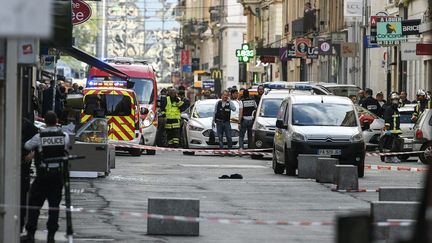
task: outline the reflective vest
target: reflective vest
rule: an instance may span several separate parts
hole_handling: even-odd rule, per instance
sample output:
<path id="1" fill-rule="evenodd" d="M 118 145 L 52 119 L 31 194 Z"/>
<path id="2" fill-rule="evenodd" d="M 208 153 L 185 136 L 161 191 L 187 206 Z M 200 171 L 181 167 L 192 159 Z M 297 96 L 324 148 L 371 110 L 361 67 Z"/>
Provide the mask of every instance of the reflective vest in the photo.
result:
<path id="1" fill-rule="evenodd" d="M 44 161 L 47 159 L 58 157 L 62 157 L 66 155 L 65 144 L 66 143 L 65 139 L 65 135 L 60 129 L 56 131 L 44 131 L 40 132 L 40 147 L 36 159 L 36 165 L 38 170 L 50 168 L 60 168 L 63 161 L 62 160 L 56 161 Z"/>
<path id="2" fill-rule="evenodd" d="M 415 111 L 413 112 L 413 116 L 417 116 L 417 117 L 426 109 L 431 109 L 432 107 L 432 102 L 431 100 L 427 100 L 427 101 L 423 103 L 419 102 L 417 104 L 415 108 Z"/>
<path id="3" fill-rule="evenodd" d="M 180 108 L 183 104 L 183 102 L 182 101 L 176 102 L 171 102 L 171 97 L 167 96 L 167 103 L 165 111 L 166 111 L 166 115 L 167 119 L 180 119 L 181 114 L 180 109 Z"/>

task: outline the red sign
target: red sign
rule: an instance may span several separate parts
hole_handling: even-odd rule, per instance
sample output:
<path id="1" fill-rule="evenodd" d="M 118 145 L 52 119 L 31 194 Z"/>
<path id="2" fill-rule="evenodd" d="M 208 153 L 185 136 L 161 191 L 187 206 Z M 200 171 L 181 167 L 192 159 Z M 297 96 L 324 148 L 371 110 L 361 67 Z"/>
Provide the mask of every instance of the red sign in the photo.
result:
<path id="1" fill-rule="evenodd" d="M 276 59 L 276 57 L 274 56 L 261 56 L 260 59 L 261 62 L 264 63 L 275 63 Z"/>
<path id="2" fill-rule="evenodd" d="M 92 10 L 89 4 L 81 0 L 73 0 L 72 3 L 72 19 L 73 25 L 77 25 L 85 22 L 90 18 L 92 14 Z"/>
<path id="3" fill-rule="evenodd" d="M 432 44 L 417 44 L 416 47 L 416 55 L 432 55 Z"/>
<path id="4" fill-rule="evenodd" d="M 311 47 L 311 39 L 305 38 L 296 38 L 295 41 L 296 57 L 306 57 L 308 50 L 309 47 Z"/>
<path id="5" fill-rule="evenodd" d="M 184 66 L 182 65 L 187 65 L 191 63 L 189 62 L 190 58 L 190 54 L 189 50 L 182 50 L 181 55 L 181 65 Z"/>

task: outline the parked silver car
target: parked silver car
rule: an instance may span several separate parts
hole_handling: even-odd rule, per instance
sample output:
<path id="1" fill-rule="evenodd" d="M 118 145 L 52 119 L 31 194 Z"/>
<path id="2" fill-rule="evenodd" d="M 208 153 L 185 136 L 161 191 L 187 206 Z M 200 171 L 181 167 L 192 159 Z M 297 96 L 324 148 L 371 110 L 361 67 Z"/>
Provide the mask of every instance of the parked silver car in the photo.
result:
<path id="1" fill-rule="evenodd" d="M 413 151 L 424 151 L 426 152 L 418 155 L 422 163 L 427 164 L 431 164 L 432 160 L 432 155 L 431 157 L 432 149 L 432 109 L 426 109 L 420 116 L 415 126 L 414 125 L 415 136 L 413 146 Z"/>
<path id="2" fill-rule="evenodd" d="M 359 177 L 364 177 L 365 143 L 357 112 L 354 105 L 351 100 L 345 97 L 334 96 L 308 95 L 288 96 L 282 103 L 277 117 L 273 151 L 273 161 L 272 166 L 275 173 L 280 174 L 286 170 L 287 175 L 295 175 L 298 167 L 298 162 L 297 158 L 299 154 L 313 154 L 327 156 L 339 159 L 339 164 L 350 164 L 358 166 L 358 173 Z"/>

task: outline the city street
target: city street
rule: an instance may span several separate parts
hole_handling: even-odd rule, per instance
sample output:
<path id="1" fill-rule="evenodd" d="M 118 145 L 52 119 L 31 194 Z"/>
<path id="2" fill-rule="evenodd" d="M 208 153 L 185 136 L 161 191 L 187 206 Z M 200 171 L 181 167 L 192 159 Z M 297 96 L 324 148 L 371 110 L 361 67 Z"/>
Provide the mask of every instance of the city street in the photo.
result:
<path id="1" fill-rule="evenodd" d="M 284 226 L 262 225 L 220 224 L 210 222 L 200 222 L 200 237 L 175 237 L 146 235 L 147 221 L 143 216 L 130 216 L 129 212 L 147 213 L 147 198 L 152 197 L 179 198 L 195 198 L 200 200 L 200 217 L 215 217 L 227 219 L 249 219 L 299 221 L 334 221 L 335 215 L 369 210 L 369 202 L 378 200 L 378 192 L 358 193 L 346 193 L 332 192 L 330 184 L 319 184 L 312 180 L 273 174 L 271 167 L 271 160 L 252 160 L 248 157 L 225 157 L 205 155 L 185 156 L 180 153 L 168 152 L 158 152 L 156 156 L 131 157 L 125 154 L 117 154 L 117 166 L 108 177 L 95 179 L 72 179 L 72 201 L 75 208 L 96 209 L 100 213 L 73 213 L 75 242 L 319 242 L 334 242 L 335 233 L 334 226 Z M 422 186 L 423 173 L 415 172 L 401 172 L 366 170 L 365 178 L 359 180 L 360 188 L 375 189 L 381 186 Z M 44 243 L 45 237 L 43 230 L 46 218 L 46 211 L 42 212 L 37 239 Z M 63 211 L 60 221 L 60 232 L 56 235 L 59 242 L 64 242 L 65 216 Z M 221 175 L 239 173 L 245 178 L 241 180 L 217 179 Z M 368 157 L 366 164 L 388 165 L 380 162 L 378 157 Z M 412 162 L 389 165 L 421 167 L 420 163 Z"/>

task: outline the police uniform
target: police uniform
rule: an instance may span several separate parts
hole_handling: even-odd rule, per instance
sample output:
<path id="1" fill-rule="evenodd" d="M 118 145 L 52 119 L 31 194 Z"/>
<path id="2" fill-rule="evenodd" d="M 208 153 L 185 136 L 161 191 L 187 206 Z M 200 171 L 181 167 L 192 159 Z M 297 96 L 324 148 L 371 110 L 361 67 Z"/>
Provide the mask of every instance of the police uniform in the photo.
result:
<path id="1" fill-rule="evenodd" d="M 156 138 L 156 142 L 157 146 L 163 147 L 166 146 L 166 133 L 165 129 L 166 119 L 166 112 L 165 108 L 166 104 L 166 95 L 160 95 L 157 101 L 158 113 L 158 122 Z"/>
<path id="2" fill-rule="evenodd" d="M 68 134 L 64 133 L 57 127 L 48 127 L 25 143 L 25 149 L 29 150 L 33 150 L 37 149 L 35 159 L 35 164 L 37 172 L 37 175 L 31 186 L 29 205 L 30 207 L 26 229 L 29 235 L 34 235 L 37 228 L 38 218 L 40 213 L 40 209 L 43 205 L 45 200 L 47 199 L 50 208 L 58 208 L 62 199 L 63 175 L 62 161 L 46 162 L 47 159 L 66 156 L 69 145 L 69 138 Z M 59 210 L 53 209 L 48 212 L 49 215 L 47 224 L 48 234 L 48 238 L 53 238 L 55 233 L 58 229 Z"/>
<path id="3" fill-rule="evenodd" d="M 166 119 L 165 129 L 167 134 L 168 146 L 171 147 L 178 147 L 180 142 L 180 126 L 181 110 L 183 110 L 185 106 L 184 102 L 178 97 L 172 98 L 168 95 L 163 101 L 165 109 Z"/>
<path id="4" fill-rule="evenodd" d="M 398 137 L 402 132 L 400 128 L 400 113 L 397 107 L 399 105 L 388 105 L 385 110 L 383 115 L 385 122 L 386 127 L 388 127 L 389 136 L 385 136 L 384 139 L 384 148 L 388 149 L 392 152 L 397 152 L 401 150 L 402 143 L 401 143 L 400 139 L 397 139 Z"/>
<path id="5" fill-rule="evenodd" d="M 247 130 L 248 137 L 248 141 L 250 144 L 252 137 L 252 132 L 253 120 L 254 118 L 252 114 L 256 110 L 257 106 L 257 105 L 254 99 L 249 97 L 245 99 L 241 100 L 242 104 L 242 111 L 241 122 L 239 144 L 240 142 L 239 146 L 242 150 L 244 147 L 244 136 Z"/>
<path id="6" fill-rule="evenodd" d="M 365 98 L 362 103 L 361 106 L 372 112 L 378 116 L 382 116 L 382 111 L 381 106 L 377 100 L 370 96 L 366 98 Z"/>
<path id="7" fill-rule="evenodd" d="M 213 119 L 216 124 L 218 138 L 219 140 L 219 148 L 223 148 L 224 145 L 223 142 L 224 133 L 225 134 L 227 141 L 229 150 L 230 149 L 232 148 L 231 123 L 230 124 L 231 115 L 231 111 L 235 111 L 237 109 L 236 108 L 233 102 L 229 101 L 223 102 L 225 101 L 220 100 L 216 103 L 215 108 L 215 112 L 214 119 Z"/>

